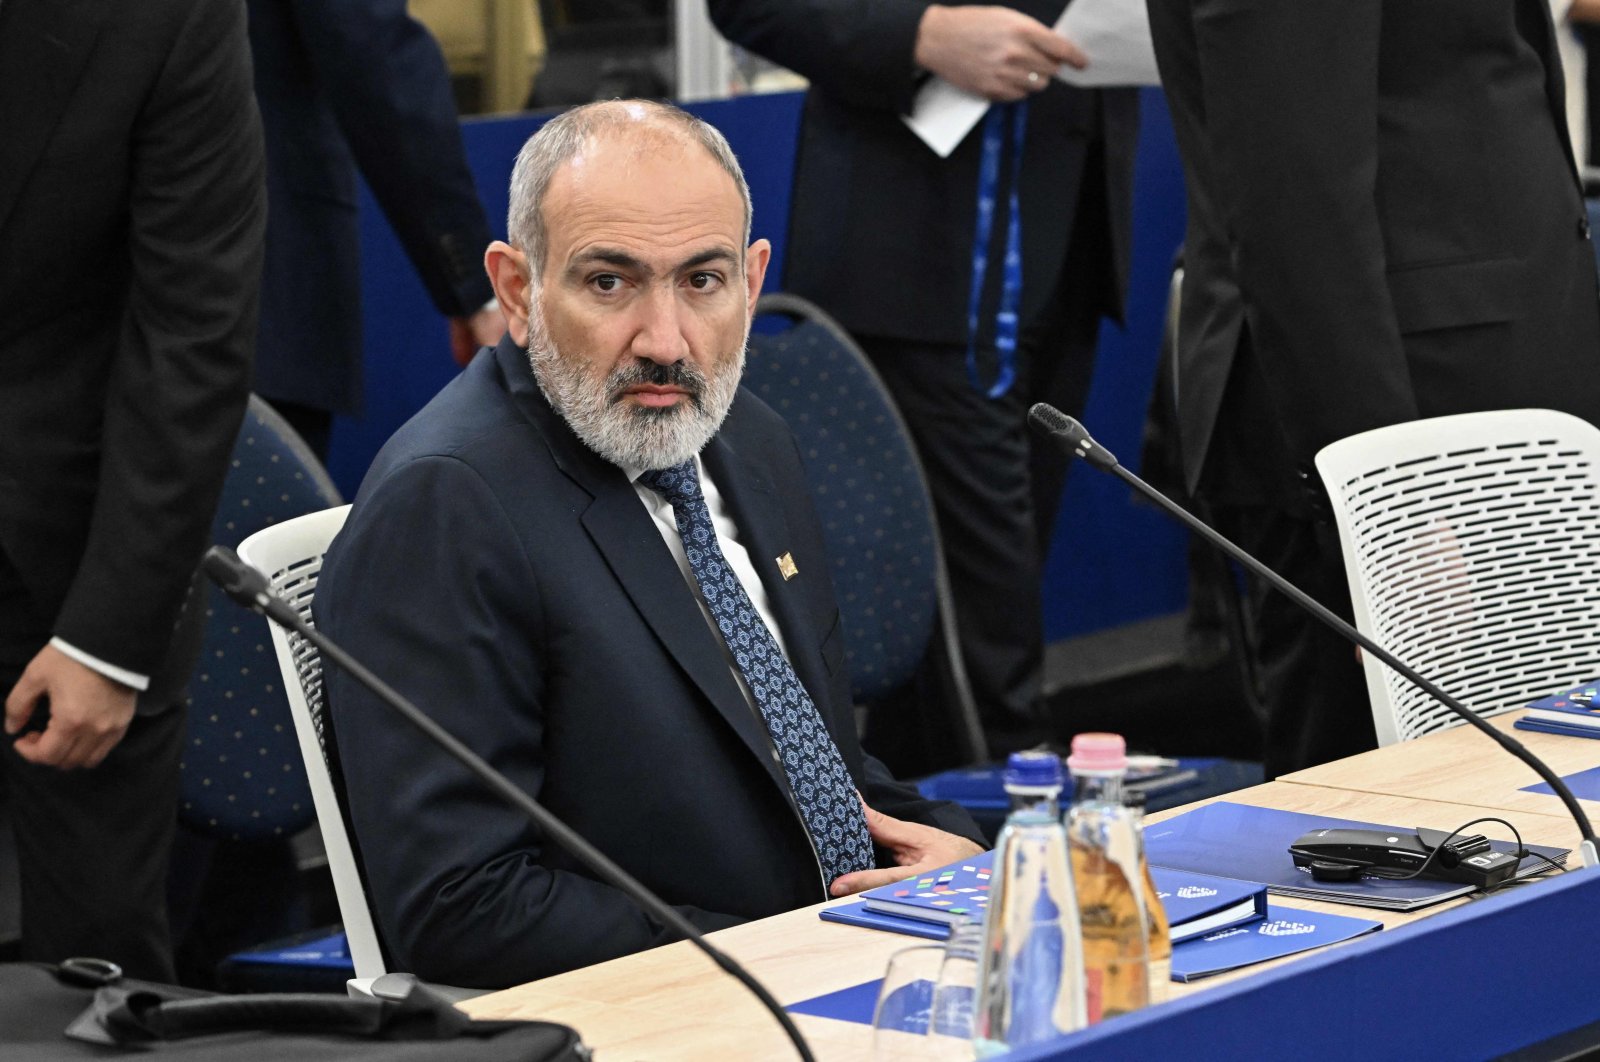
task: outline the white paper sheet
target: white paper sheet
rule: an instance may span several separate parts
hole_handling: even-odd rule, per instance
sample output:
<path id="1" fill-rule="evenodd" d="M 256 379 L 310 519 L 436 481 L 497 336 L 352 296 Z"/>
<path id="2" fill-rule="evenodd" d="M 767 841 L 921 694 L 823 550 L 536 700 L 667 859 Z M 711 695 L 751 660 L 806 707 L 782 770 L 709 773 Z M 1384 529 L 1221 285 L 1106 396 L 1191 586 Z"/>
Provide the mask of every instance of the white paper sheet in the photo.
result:
<path id="1" fill-rule="evenodd" d="M 1076 43 L 1088 58 L 1088 66 L 1081 71 L 1064 64 L 1057 70 L 1056 77 L 1064 82 L 1083 87 L 1142 85 L 1157 85 L 1159 81 L 1145 0 L 1072 0 L 1055 26 L 1057 31 Z"/>
<path id="2" fill-rule="evenodd" d="M 991 103 L 987 99 L 956 87 L 942 78 L 933 77 L 918 91 L 910 116 L 901 116 L 910 129 L 941 157 L 947 157 L 986 113 Z"/>
<path id="3" fill-rule="evenodd" d="M 1159 83 L 1145 0 L 1072 0 L 1054 28 L 1080 46 L 1090 61 L 1082 71 L 1063 64 L 1055 76 L 1070 84 L 1085 87 L 1116 85 L 1153 85 Z M 948 157 L 986 113 L 991 103 L 984 98 L 961 89 L 935 76 L 918 91 L 910 116 L 902 116 L 907 126 L 941 157 Z"/>

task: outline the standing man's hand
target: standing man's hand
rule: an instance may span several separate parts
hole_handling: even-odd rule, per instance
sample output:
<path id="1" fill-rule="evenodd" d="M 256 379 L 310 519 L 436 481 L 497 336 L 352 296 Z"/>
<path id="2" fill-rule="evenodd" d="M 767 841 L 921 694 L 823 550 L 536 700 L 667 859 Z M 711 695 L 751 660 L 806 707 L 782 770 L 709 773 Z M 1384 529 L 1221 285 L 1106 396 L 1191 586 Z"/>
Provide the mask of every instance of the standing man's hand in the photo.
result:
<path id="1" fill-rule="evenodd" d="M 875 844 L 891 850 L 898 865 L 894 868 L 865 870 L 842 875 L 830 885 L 830 894 L 835 897 L 856 893 L 914 876 L 981 853 L 983 849 L 970 840 L 929 826 L 905 821 L 877 812 L 863 801 L 862 805 L 869 833 Z"/>
<path id="2" fill-rule="evenodd" d="M 120 741 L 133 718 L 137 691 L 97 672 L 47 645 L 32 659 L 5 701 L 5 730 L 8 735 L 21 731 L 43 698 L 49 698 L 50 718 L 44 731 L 26 733 L 13 744 L 19 756 L 35 764 L 54 766 L 63 770 L 96 767 Z"/>
<path id="3" fill-rule="evenodd" d="M 467 318 L 451 318 L 449 322 L 453 358 L 457 365 L 464 368 L 470 361 L 480 347 L 497 345 L 506 330 L 505 320 L 497 302 L 492 301 Z"/>
<path id="4" fill-rule="evenodd" d="M 920 22 L 913 55 L 917 65 L 970 92 L 995 101 L 1015 101 L 1045 88 L 1062 63 L 1081 69 L 1088 64 L 1085 54 L 1071 41 L 1030 16 L 1009 8 L 996 6 L 947 7 L 934 4 L 926 10 Z"/>

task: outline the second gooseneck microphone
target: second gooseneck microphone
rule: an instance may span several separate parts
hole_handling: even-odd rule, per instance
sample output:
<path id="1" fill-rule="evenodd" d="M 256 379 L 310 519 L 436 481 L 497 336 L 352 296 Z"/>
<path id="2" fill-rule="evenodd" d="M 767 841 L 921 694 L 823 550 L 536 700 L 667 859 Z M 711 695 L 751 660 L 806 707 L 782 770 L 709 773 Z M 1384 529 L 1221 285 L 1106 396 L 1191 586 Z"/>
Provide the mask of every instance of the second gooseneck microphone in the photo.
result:
<path id="1" fill-rule="evenodd" d="M 1070 455 L 1080 457 L 1099 470 L 1111 472 L 1202 537 L 1292 599 L 1300 607 L 1431 696 L 1529 766 L 1557 794 L 1576 823 L 1582 839 L 1579 849 L 1583 867 L 1600 866 L 1600 847 L 1586 813 L 1557 774 L 1517 740 L 1501 732 L 1434 683 L 1426 679 L 1360 631 L 1149 484 L 1124 468 L 1108 450 L 1096 443 L 1078 421 L 1047 404 L 1039 402 L 1029 409 L 1028 420 L 1036 431 L 1055 440 Z"/>

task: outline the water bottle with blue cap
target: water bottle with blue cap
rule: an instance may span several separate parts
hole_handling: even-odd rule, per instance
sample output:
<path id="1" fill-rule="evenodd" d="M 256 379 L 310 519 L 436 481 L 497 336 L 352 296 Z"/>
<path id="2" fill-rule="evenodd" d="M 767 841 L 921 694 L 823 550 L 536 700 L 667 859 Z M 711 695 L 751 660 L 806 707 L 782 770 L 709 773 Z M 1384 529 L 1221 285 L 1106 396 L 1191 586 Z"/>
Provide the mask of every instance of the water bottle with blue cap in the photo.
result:
<path id="1" fill-rule="evenodd" d="M 1082 940 L 1066 832 L 1060 816 L 1059 799 L 1064 780 L 1061 758 L 1049 752 L 1021 752 L 1010 756 L 1003 781 L 1013 807 L 997 842 L 980 962 L 973 1041 L 980 1058 L 1021 1046 L 1050 1040 L 1086 1025 Z"/>

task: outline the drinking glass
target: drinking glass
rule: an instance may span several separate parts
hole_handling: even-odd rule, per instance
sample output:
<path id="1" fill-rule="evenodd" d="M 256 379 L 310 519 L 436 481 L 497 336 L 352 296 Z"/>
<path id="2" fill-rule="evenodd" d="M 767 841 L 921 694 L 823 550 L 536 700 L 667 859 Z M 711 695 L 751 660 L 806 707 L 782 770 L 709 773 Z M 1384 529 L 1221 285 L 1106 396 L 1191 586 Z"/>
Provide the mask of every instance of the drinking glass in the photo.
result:
<path id="1" fill-rule="evenodd" d="M 904 948 L 892 954 L 887 962 L 873 1017 L 873 1057 L 883 1059 L 926 1058 L 929 1046 L 928 1035 L 935 989 L 939 982 L 946 953 L 944 944 L 927 944 Z"/>
<path id="2" fill-rule="evenodd" d="M 945 1062 L 969 1062 L 974 1057 L 973 1038 L 980 952 L 982 947 L 981 924 L 970 923 L 956 927 L 947 945 L 930 1001 L 929 1038 L 927 1057 Z"/>

